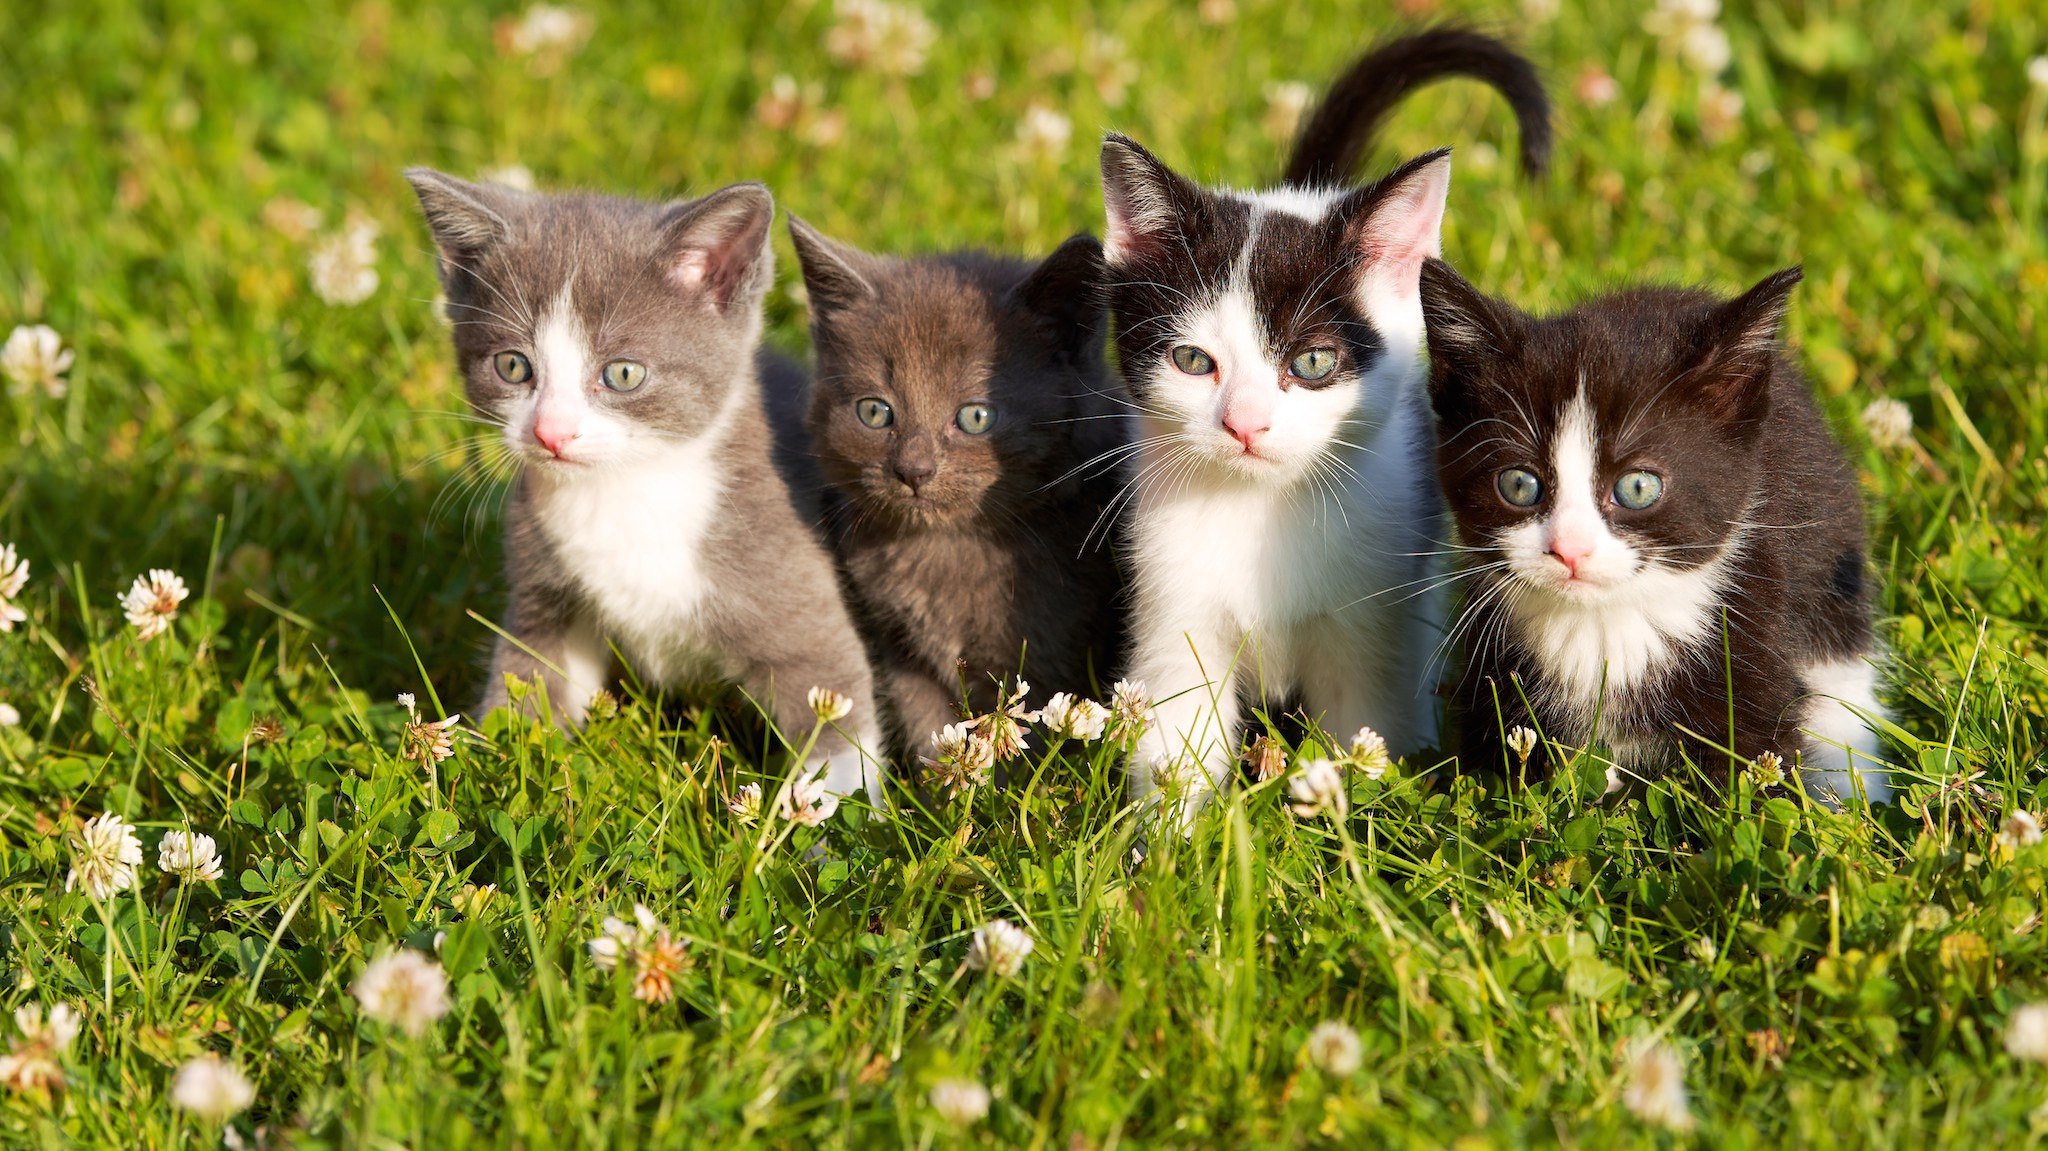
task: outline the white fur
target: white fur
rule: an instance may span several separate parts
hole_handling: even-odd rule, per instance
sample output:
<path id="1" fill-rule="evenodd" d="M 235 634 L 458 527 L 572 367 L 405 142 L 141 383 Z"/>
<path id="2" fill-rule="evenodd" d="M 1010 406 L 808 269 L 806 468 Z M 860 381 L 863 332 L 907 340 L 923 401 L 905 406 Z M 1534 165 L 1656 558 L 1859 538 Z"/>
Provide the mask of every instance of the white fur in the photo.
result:
<path id="1" fill-rule="evenodd" d="M 1213 356 L 1217 369 L 1206 377 L 1183 374 L 1168 359 L 1140 368 L 1153 374 L 1128 535 L 1136 587 L 1132 676 L 1147 683 L 1157 700 L 1155 719 L 1131 763 L 1133 793 L 1145 798 L 1163 781 L 1179 789 L 1183 821 L 1231 768 L 1243 700 L 1273 700 L 1299 690 L 1310 714 L 1342 736 L 1369 725 L 1400 755 L 1435 743 L 1438 719 L 1427 670 L 1442 629 L 1442 600 L 1431 587 L 1436 523 L 1428 479 L 1415 470 L 1433 430 L 1421 394 L 1421 313 L 1417 295 L 1368 274 L 1359 296 L 1384 340 L 1385 352 L 1362 378 L 1317 389 L 1279 386 L 1284 365 L 1272 361 L 1243 268 L 1264 212 L 1312 210 L 1304 194 L 1254 197 L 1251 240 L 1229 278 L 1203 307 L 1179 318 L 1173 343 L 1195 343 Z M 1250 453 L 1221 423 L 1233 403 L 1254 402 L 1271 420 Z"/>
<path id="2" fill-rule="evenodd" d="M 1884 714 L 1876 696 L 1877 668 L 1868 660 L 1819 662 L 1807 668 L 1802 676 L 1810 694 L 1803 729 L 1807 737 L 1802 775 L 1808 791 L 1818 797 L 1850 798 L 1860 793 L 1872 804 L 1888 803 L 1894 795 L 1887 773 L 1880 769 L 1880 743 L 1867 718 Z"/>

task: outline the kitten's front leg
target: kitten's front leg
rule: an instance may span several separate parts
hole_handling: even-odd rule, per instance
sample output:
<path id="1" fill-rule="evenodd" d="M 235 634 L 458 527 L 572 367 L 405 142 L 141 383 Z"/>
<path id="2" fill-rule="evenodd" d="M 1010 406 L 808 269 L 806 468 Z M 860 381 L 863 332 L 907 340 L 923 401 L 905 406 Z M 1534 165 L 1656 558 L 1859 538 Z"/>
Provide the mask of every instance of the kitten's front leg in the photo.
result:
<path id="1" fill-rule="evenodd" d="M 480 709 L 485 714 L 510 704 L 507 676 L 526 681 L 538 680 L 543 686 L 556 723 L 573 731 L 582 725 L 592 698 L 606 685 L 611 665 L 611 653 L 603 637 L 592 627 L 574 620 L 527 628 L 516 633 L 517 641 L 500 635 L 494 648 Z M 531 715 L 538 715 L 536 697 L 529 696 L 522 709 Z"/>
<path id="2" fill-rule="evenodd" d="M 899 664 L 881 675 L 904 750 L 914 764 L 916 755 L 930 748 L 932 738 L 945 726 L 960 722 L 960 700 L 921 668 Z"/>
<path id="3" fill-rule="evenodd" d="M 1347 741 L 1360 727 L 1370 727 L 1386 741 L 1389 752 L 1398 757 L 1436 746 L 1438 739 L 1437 701 L 1427 669 L 1431 664 L 1431 633 L 1404 620 L 1389 621 L 1395 636 L 1390 641 L 1381 628 L 1350 625 L 1324 617 L 1308 622 L 1296 636 L 1297 664 L 1304 704 L 1331 735 Z"/>
<path id="4" fill-rule="evenodd" d="M 1169 819 L 1183 829 L 1230 770 L 1240 712 L 1239 691 L 1242 679 L 1239 655 L 1226 641 L 1219 628 L 1140 628 L 1130 676 L 1145 683 L 1155 699 L 1153 720 L 1141 738 L 1127 767 L 1132 798 L 1156 802 L 1155 793 L 1164 785 L 1176 793 L 1178 801 Z"/>

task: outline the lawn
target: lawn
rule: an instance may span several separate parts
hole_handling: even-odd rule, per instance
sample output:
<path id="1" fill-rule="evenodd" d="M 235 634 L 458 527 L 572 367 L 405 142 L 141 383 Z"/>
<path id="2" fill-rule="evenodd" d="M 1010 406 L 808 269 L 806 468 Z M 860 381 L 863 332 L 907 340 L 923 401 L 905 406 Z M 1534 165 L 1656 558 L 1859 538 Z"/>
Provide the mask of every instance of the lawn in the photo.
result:
<path id="1" fill-rule="evenodd" d="M 1642 5 L 1275 2 L 979 4 L 923 0 L 931 40 L 901 25 L 865 41 L 834 2 L 592 5 L 550 31 L 514 6 L 6 0 L 0 38 L 0 331 L 46 323 L 75 357 L 59 381 L 0 392 L 0 538 L 31 565 L 1 652 L 0 834 L 0 1006 L 76 1011 L 69 1047 L 1 1023 L 0 1143 L 10 1146 L 853 1146 L 1995 1146 L 2033 1143 L 2048 1126 L 2048 1036 L 2022 1009 L 2048 997 L 2047 849 L 2000 829 L 2047 806 L 2048 590 L 2042 529 L 2048 458 L 2048 16 L 2026 0 L 1731 0 L 1713 33 L 1645 25 Z M 1431 758 L 1353 782 L 1344 821 L 1292 814 L 1283 781 L 1239 789 L 1139 859 L 1113 746 L 1033 740 L 1020 781 L 884 820 L 847 808 L 820 827 L 737 819 L 727 804 L 749 782 L 776 794 L 784 766 L 734 699 L 623 690 L 578 740 L 503 716 L 464 716 L 444 760 L 407 731 L 406 692 L 427 720 L 469 708 L 500 607 L 498 477 L 477 468 L 405 165 L 663 197 L 759 178 L 789 210 L 872 251 L 978 245 L 1033 254 L 1101 221 L 1094 143 L 1116 127 L 1207 181 L 1255 185 L 1278 170 L 1294 88 L 1317 85 L 1403 16 L 1467 14 L 1512 32 L 1549 74 L 1561 128 L 1554 172 L 1525 183 L 1501 106 L 1475 86 L 1438 87 L 1406 108 L 1372 161 L 1458 145 L 1446 253 L 1475 283 L 1540 311 L 1627 278 L 1739 288 L 1790 262 L 1807 267 L 1790 328 L 1866 486 L 1908 798 L 1895 809 L 1835 813 L 1752 777 L 1724 790 L 1682 774 L 1627 805 L 1601 805 L 1599 771 L 1487 790 Z M 70 876 L 82 823 L 109 811 L 135 823 L 145 852 L 135 884 L 104 899 Z M 366 966 L 406 947 L 449 983 L 442 1016 L 357 997 Z M 145 642 L 121 595 L 152 568 L 190 585 L 169 630 Z M 184 828 L 214 837 L 225 873 L 187 882 L 158 868 L 158 841 Z M 640 903 L 668 931 L 603 971 L 586 945 Z M 969 962 L 972 932 L 1000 917 L 1034 943 L 1013 975 Z M 769 340 L 801 351 L 805 316 L 785 238 Z M 202 1051 L 239 1066 L 254 1102 L 196 1080 L 172 1081 Z M 1904 403 L 1913 427 L 1863 415 L 1880 398 Z"/>

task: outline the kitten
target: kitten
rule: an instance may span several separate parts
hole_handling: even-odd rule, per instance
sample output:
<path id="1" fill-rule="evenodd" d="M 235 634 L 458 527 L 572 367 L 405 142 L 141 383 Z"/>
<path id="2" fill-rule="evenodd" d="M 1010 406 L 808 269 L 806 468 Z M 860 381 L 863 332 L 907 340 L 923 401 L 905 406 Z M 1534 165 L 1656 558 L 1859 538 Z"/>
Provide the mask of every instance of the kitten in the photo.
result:
<path id="1" fill-rule="evenodd" d="M 519 469 L 507 514 L 508 632 L 495 647 L 483 707 L 507 704 L 507 676 L 543 679 L 558 722 L 579 726 L 591 696 L 610 680 L 614 649 L 644 678 L 659 684 L 736 680 L 788 739 L 801 739 L 816 724 L 806 690 L 830 688 L 851 700 L 851 715 L 823 734 L 812 760 L 834 795 L 864 787 L 879 805 L 880 771 L 861 754 L 879 750 L 870 670 L 825 550 L 774 465 L 758 369 L 787 374 L 791 366 L 758 360 L 762 295 L 772 283 L 772 198 L 759 184 L 736 184 L 694 201 L 657 204 L 590 195 L 531 195 L 416 168 L 407 172 L 435 236 L 460 368 L 472 408 L 496 426 Z"/>
<path id="2" fill-rule="evenodd" d="M 1442 30 L 1396 41 L 1356 61 L 1302 135 L 1287 169 L 1316 181 L 1255 194 L 1205 189 L 1175 173 L 1130 139 L 1112 134 L 1102 149 L 1111 304 L 1121 368 L 1141 422 L 1126 543 L 1134 589 L 1130 673 L 1159 697 L 1154 721 L 1129 765 L 1133 792 L 1143 798 L 1170 779 L 1184 819 L 1230 769 L 1243 702 L 1299 700 L 1330 732 L 1372 726 L 1398 755 L 1433 745 L 1438 711 L 1426 669 L 1441 632 L 1442 604 L 1426 592 L 1442 530 L 1430 462 L 1433 438 L 1422 364 L 1423 326 L 1417 283 L 1423 261 L 1437 253 L 1450 172 L 1447 152 L 1425 154 L 1363 188 L 1336 187 L 1332 159 L 1348 164 L 1365 150 L 1362 137 L 1407 90 L 1451 72 L 1500 79 L 1522 126 L 1526 157 L 1539 166 L 1548 140 L 1547 107 L 1531 67 L 1502 44 L 1466 31 Z"/>
<path id="3" fill-rule="evenodd" d="M 1108 548 L 1086 546 L 1088 533 L 1114 490 L 1104 468 L 1080 467 L 1121 442 L 1125 420 L 1107 396 L 1100 245 L 1092 236 L 1075 236 L 1037 264 L 973 253 L 898 258 L 869 255 L 830 239 L 792 216 L 790 229 L 808 293 L 818 377 L 809 396 L 808 431 L 836 507 L 829 520 L 833 542 L 902 750 L 912 754 L 968 707 L 977 713 L 994 707 L 996 683 L 1006 675 L 1029 679 L 1037 691 L 1085 694 L 1114 664 L 1120 628 L 1118 572 Z"/>
<path id="4" fill-rule="evenodd" d="M 1887 801 L 1892 791 L 1875 763 L 1879 744 L 1862 717 L 1876 715 L 1872 592 L 1858 483 L 1797 370 L 1780 349 L 1779 330 L 1799 269 L 1777 272 L 1731 302 L 1696 291 L 1638 288 L 1609 295 L 1552 318 L 1534 319 L 1475 290 L 1444 263 L 1431 261 L 1421 283 L 1432 365 L 1432 396 L 1440 424 L 1439 470 L 1473 581 L 1458 631 L 1473 641 L 1458 693 L 1466 765 L 1504 766 L 1503 732 L 1524 723 L 1571 747 L 1605 742 L 1622 772 L 1645 773 L 1674 765 L 1681 754 L 1704 766 L 1736 766 L 1766 751 L 1805 763 L 1804 784 L 1817 795 Z"/>

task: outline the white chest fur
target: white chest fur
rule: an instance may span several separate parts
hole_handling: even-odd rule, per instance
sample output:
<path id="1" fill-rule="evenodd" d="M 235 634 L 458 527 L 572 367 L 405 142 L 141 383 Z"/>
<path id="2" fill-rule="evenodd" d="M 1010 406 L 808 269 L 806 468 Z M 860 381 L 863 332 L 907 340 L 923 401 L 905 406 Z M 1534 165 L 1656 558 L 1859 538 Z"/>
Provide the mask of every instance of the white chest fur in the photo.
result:
<path id="1" fill-rule="evenodd" d="M 701 440 L 631 464 L 536 483 L 535 509 L 538 525 L 583 595 L 599 631 L 618 647 L 640 673 L 657 680 L 671 680 L 700 668 L 706 661 L 697 622 L 711 587 L 704 555 L 704 539 L 720 502 L 724 479 L 713 444 Z"/>

